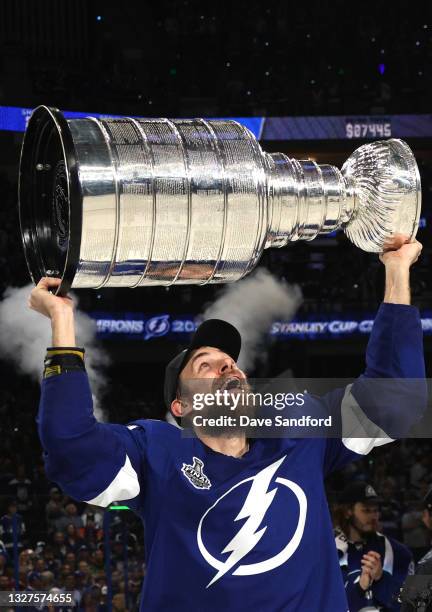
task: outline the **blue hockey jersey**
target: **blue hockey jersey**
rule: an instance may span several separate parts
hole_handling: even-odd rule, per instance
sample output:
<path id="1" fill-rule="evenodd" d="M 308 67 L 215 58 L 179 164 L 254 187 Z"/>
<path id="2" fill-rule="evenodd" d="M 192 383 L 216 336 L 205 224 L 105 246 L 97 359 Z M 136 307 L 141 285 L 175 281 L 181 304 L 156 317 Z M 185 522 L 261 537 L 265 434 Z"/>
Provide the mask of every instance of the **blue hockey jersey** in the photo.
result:
<path id="1" fill-rule="evenodd" d="M 335 538 L 338 551 L 339 559 L 350 609 L 350 612 L 358 612 L 369 606 L 378 606 L 385 612 L 398 612 L 401 607 L 397 600 L 401 588 L 408 575 L 414 574 L 414 563 L 411 551 L 403 543 L 379 533 L 372 535 L 364 542 L 350 542 L 340 531 L 336 531 Z M 382 561 L 383 573 L 380 579 L 372 583 L 368 593 L 360 587 L 359 582 L 362 569 L 361 560 L 364 554 L 374 550 L 379 553 Z"/>
<path id="2" fill-rule="evenodd" d="M 238 459 L 213 451 L 198 439 L 182 437 L 181 430 L 164 422 L 142 419 L 127 426 L 95 422 L 91 394 L 86 373 L 82 371 L 64 373 L 44 379 L 38 420 L 40 437 L 44 448 L 47 475 L 74 498 L 105 507 L 113 501 L 125 501 L 144 520 L 147 571 L 143 587 L 141 611 L 213 612 L 253 610 L 259 612 L 346 612 L 348 608 L 324 488 L 324 475 L 371 451 L 374 446 L 387 443 L 419 419 L 425 402 L 425 389 L 422 384 L 398 388 L 390 384 L 384 405 L 372 398 L 365 384 L 369 378 L 425 378 L 421 326 L 417 308 L 383 303 L 379 309 L 367 349 L 365 373 L 346 389 L 337 389 L 321 398 L 305 396 L 312 409 L 319 405 L 340 411 L 344 434 L 341 438 L 321 439 L 265 438 L 252 441 L 248 452 Z M 375 436 L 364 437 L 365 423 Z"/>

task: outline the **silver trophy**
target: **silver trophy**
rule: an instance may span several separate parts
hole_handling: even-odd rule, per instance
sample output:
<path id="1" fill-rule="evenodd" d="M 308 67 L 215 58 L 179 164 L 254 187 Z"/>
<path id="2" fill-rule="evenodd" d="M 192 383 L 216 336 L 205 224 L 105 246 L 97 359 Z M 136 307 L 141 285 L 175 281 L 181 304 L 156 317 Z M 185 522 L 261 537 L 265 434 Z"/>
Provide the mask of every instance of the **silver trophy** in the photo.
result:
<path id="1" fill-rule="evenodd" d="M 63 278 L 58 293 L 64 294 L 71 288 L 131 287 L 182 284 L 224 283 L 239 280 L 254 268 L 265 248 L 281 247 L 298 240 L 312 240 L 318 235 L 342 229 L 354 244 L 365 251 L 378 252 L 397 247 L 416 235 L 421 205 L 421 190 L 417 164 L 407 143 L 394 139 L 363 145 L 352 154 L 340 170 L 332 165 L 320 165 L 310 160 L 298 161 L 280 153 L 265 154 L 251 131 L 231 120 L 178 119 L 97 119 L 92 117 L 68 120 L 57 110 L 41 106 L 31 115 L 22 148 L 19 183 L 20 225 L 28 268 L 35 284 L 43 275 Z"/>

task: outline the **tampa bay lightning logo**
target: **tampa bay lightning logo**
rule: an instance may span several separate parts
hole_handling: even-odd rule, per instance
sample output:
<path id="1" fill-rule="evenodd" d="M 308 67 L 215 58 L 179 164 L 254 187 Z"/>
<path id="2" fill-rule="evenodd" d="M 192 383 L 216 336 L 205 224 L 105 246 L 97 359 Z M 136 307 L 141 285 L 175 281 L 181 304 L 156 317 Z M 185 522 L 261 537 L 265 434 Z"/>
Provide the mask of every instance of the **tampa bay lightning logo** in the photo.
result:
<path id="1" fill-rule="evenodd" d="M 297 483 L 282 477 L 276 477 L 273 483 L 280 486 L 271 488 L 271 482 L 278 469 L 285 460 L 286 455 L 262 470 L 254 476 L 244 479 L 232 487 L 217 500 L 203 515 L 198 525 L 197 536 L 198 547 L 203 557 L 216 571 L 207 588 L 223 577 L 228 572 L 237 566 L 231 574 L 235 576 L 242 576 L 260 574 L 276 568 L 285 563 L 294 553 L 300 544 L 304 532 L 307 510 L 307 499 L 303 490 Z M 239 564 L 242 559 L 252 552 L 270 527 L 279 529 L 280 525 L 271 525 L 269 516 L 272 505 L 284 499 L 282 493 L 287 491 L 296 501 L 296 518 L 297 524 L 289 535 L 278 533 L 271 548 L 274 552 L 257 561 L 257 554 L 252 555 L 256 562 Z M 243 519 L 235 534 L 217 554 L 213 551 L 211 553 L 205 543 L 209 538 L 213 513 L 219 514 L 228 497 L 232 495 L 238 500 L 240 493 L 237 488 L 250 485 L 250 489 L 242 506 L 233 522 Z M 281 490 L 280 499 L 275 502 L 278 491 Z"/>
<path id="2" fill-rule="evenodd" d="M 145 326 L 145 340 L 155 337 L 159 337 L 163 336 L 167 334 L 170 328 L 169 315 L 161 315 L 152 317 L 146 321 Z"/>

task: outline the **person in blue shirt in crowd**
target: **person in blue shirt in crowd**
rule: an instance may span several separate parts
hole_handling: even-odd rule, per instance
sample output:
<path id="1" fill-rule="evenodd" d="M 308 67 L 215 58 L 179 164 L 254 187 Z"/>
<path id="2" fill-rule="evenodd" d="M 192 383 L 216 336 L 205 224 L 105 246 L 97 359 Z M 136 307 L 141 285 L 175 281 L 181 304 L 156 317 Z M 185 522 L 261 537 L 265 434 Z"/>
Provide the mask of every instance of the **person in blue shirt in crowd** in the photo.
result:
<path id="1" fill-rule="evenodd" d="M 424 506 L 423 511 L 422 520 L 425 526 L 428 530 L 432 538 L 432 488 L 430 488 L 422 501 Z M 416 570 L 416 574 L 425 575 L 430 575 L 432 578 L 432 547 L 418 562 Z"/>
<path id="2" fill-rule="evenodd" d="M 414 563 L 412 553 L 405 545 L 394 539 L 379 532 L 379 506 L 382 500 L 371 485 L 365 482 L 352 482 L 339 495 L 339 503 L 335 518 L 335 539 L 345 586 L 350 612 L 358 612 L 368 606 L 374 606 L 386 612 L 400 611 L 400 605 L 397 600 L 400 589 L 408 575 L 414 574 Z"/>
<path id="3" fill-rule="evenodd" d="M 99 423 L 94 419 L 91 393 L 84 363 L 84 349 L 76 346 L 72 299 L 49 293 L 59 285 L 59 279 L 42 278 L 30 295 L 30 307 L 51 319 L 53 345 L 47 350 L 38 421 L 48 477 L 72 497 L 104 508 L 114 501 L 124 501 L 144 520 L 147 570 L 140 603 L 142 611 L 212 612 L 254 610 L 258 612 L 347 612 L 348 607 L 323 483 L 325 475 L 368 453 L 372 448 L 407 434 L 411 426 L 420 420 L 426 404 L 425 372 L 419 311 L 410 304 L 410 268 L 420 255 L 421 245 L 415 241 L 380 256 L 386 271 L 385 298 L 377 313 L 367 349 L 365 372 L 353 384 L 320 397 L 305 395 L 304 414 L 339 414 L 340 437 L 289 437 L 248 439 L 244 431 L 228 436 L 197 430 L 194 437 L 184 437 L 181 429 L 160 420 L 138 420 L 128 425 Z M 190 416 L 192 407 L 187 383 L 196 378 L 217 383 L 218 389 L 244 388 L 247 379 L 236 363 L 241 348 L 241 336 L 233 326 L 222 320 L 208 320 L 198 328 L 189 346 L 167 365 L 164 390 L 166 404 L 176 418 Z M 380 393 L 371 393 L 371 381 L 385 381 Z"/>
<path id="4" fill-rule="evenodd" d="M 23 518 L 17 511 L 17 503 L 15 499 L 10 499 L 7 505 L 7 513 L 0 518 L 0 538 L 3 542 L 4 546 L 10 555 L 12 554 L 14 546 L 14 541 L 16 540 L 18 549 L 21 550 L 23 547 L 23 539 L 26 534 L 26 527 Z"/>

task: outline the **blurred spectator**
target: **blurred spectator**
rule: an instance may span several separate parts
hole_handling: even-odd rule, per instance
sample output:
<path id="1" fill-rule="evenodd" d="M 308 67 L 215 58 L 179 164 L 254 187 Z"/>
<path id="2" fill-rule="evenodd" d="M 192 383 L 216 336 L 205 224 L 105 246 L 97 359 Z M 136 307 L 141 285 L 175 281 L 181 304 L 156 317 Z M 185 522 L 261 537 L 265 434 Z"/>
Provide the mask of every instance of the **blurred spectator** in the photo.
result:
<path id="1" fill-rule="evenodd" d="M 93 587 L 84 590 L 80 603 L 80 609 L 86 612 L 98 612 L 99 603 L 101 594 L 99 589 Z"/>
<path id="2" fill-rule="evenodd" d="M 52 548 L 53 550 L 54 556 L 63 560 L 67 552 L 67 548 L 65 542 L 65 538 L 66 540 L 65 534 L 61 531 L 55 531 L 52 538 L 53 540 L 53 544 Z"/>
<path id="3" fill-rule="evenodd" d="M 66 504 L 65 509 L 65 515 L 58 519 L 55 524 L 57 531 L 61 531 L 66 532 L 69 525 L 71 524 L 78 529 L 83 528 L 83 523 L 82 519 L 78 514 L 77 508 L 76 504 L 71 502 Z"/>
<path id="4" fill-rule="evenodd" d="M 5 574 L 1 575 L 0 576 L 0 591 L 5 591 L 12 590 L 12 580 Z"/>
<path id="5" fill-rule="evenodd" d="M 72 573 L 72 569 L 70 565 L 66 563 L 63 563 L 60 567 L 58 574 L 58 579 L 59 577 L 60 581 L 64 581 L 66 576 Z"/>
<path id="6" fill-rule="evenodd" d="M 17 511 L 17 504 L 15 500 L 11 500 L 8 504 L 7 508 L 7 512 L 0 520 L 0 538 L 9 554 L 12 550 L 14 541 L 14 530 L 18 541 L 18 548 L 22 549 L 24 545 L 23 539 L 26 532 L 26 527 L 22 517 Z"/>
<path id="7" fill-rule="evenodd" d="M 45 560 L 42 558 L 37 558 L 34 564 L 34 571 L 42 575 L 43 572 L 47 569 Z"/>
<path id="8" fill-rule="evenodd" d="M 40 574 L 41 580 L 41 590 L 46 591 L 50 591 L 50 589 L 54 587 L 55 581 L 55 577 L 53 572 L 49 571 L 44 571 Z"/>
<path id="9" fill-rule="evenodd" d="M 416 561 L 425 554 L 429 546 L 430 537 L 427 529 L 422 520 L 422 512 L 421 503 L 417 503 L 409 508 L 403 513 L 401 521 L 403 536 L 403 541 L 412 551 Z"/>
<path id="10" fill-rule="evenodd" d="M 103 518 L 104 514 L 97 506 L 86 505 L 85 509 L 81 516 L 84 527 L 86 528 L 88 524 L 100 531 L 103 527 Z"/>
<path id="11" fill-rule="evenodd" d="M 89 565 L 86 561 L 80 561 L 78 564 L 78 572 L 80 575 L 82 581 L 81 584 L 85 587 L 89 587 L 92 583 L 92 576 Z"/>
<path id="12" fill-rule="evenodd" d="M 27 586 L 26 591 L 38 591 L 42 590 L 42 582 L 41 575 L 34 571 L 32 571 L 27 574 Z"/>
<path id="13" fill-rule="evenodd" d="M 19 570 L 27 575 L 34 570 L 34 562 L 33 564 L 34 557 L 34 553 L 32 549 L 26 549 L 19 553 Z"/>
<path id="14" fill-rule="evenodd" d="M 91 566 L 91 571 L 94 573 L 100 570 L 104 570 L 104 554 L 102 550 L 100 549 L 96 549 L 92 555 Z"/>
<path id="15" fill-rule="evenodd" d="M 17 466 L 17 468 L 15 477 L 9 481 L 8 485 L 9 493 L 17 502 L 17 509 L 19 513 L 26 513 L 31 509 L 33 493 L 31 480 L 26 475 L 26 469 L 24 465 Z"/>
<path id="16" fill-rule="evenodd" d="M 49 492 L 49 499 L 46 505 L 45 510 L 49 533 L 50 532 L 56 529 L 56 522 L 60 519 L 66 516 L 66 512 L 63 503 L 63 495 L 58 487 L 52 487 Z"/>
<path id="17" fill-rule="evenodd" d="M 67 551 L 65 558 L 65 562 L 74 570 L 75 570 L 76 562 L 76 555 L 74 552 L 70 551 L 68 553 Z"/>
<path id="18" fill-rule="evenodd" d="M 424 524 L 428 532 L 429 538 L 429 544 L 432 544 L 432 487 L 426 495 L 423 501 L 424 505 L 423 513 L 422 518 Z M 418 561 L 417 572 L 415 573 L 426 575 L 432 575 L 432 548 L 430 548 L 422 558 Z"/>
<path id="19" fill-rule="evenodd" d="M 76 589 L 76 582 L 75 575 L 72 573 L 67 574 L 61 582 L 61 587 L 64 592 L 71 592 L 74 600 L 78 605 L 82 595 L 80 590 Z"/>
<path id="20" fill-rule="evenodd" d="M 81 561 L 89 562 L 91 554 L 90 551 L 90 547 L 86 544 L 82 543 L 78 548 L 77 561 L 78 565 Z M 83 543 L 86 540 L 82 540 Z"/>
<path id="21" fill-rule="evenodd" d="M 424 485 L 425 478 L 429 476 L 431 469 L 431 458 L 426 454 L 424 455 L 420 455 L 415 462 L 411 467 L 410 472 L 410 483 L 412 490 L 417 492 L 419 497 L 422 497 L 421 492 L 422 485 Z"/>
<path id="22" fill-rule="evenodd" d="M 13 478 L 13 467 L 12 458 L 5 452 L 0 454 L 0 495 L 8 495 L 8 485 L 9 481 Z M 2 400 L 3 406 L 7 406 L 8 398 L 10 392 L 4 390 Z"/>
<path id="23" fill-rule="evenodd" d="M 67 552 L 73 552 L 76 556 L 80 549 L 84 544 L 84 542 L 81 537 L 80 537 L 74 524 L 71 523 L 66 526 L 65 544 Z"/>
<path id="24" fill-rule="evenodd" d="M 3 544 L 4 543 L 0 541 L 0 576 L 2 576 L 6 574 L 6 567 L 8 559 L 8 556 L 5 548 Z"/>
<path id="25" fill-rule="evenodd" d="M 112 604 L 112 608 L 114 612 L 124 612 L 126 611 L 126 607 L 125 596 L 123 593 L 118 593 L 113 596 Z"/>
<path id="26" fill-rule="evenodd" d="M 131 579 L 129 583 L 129 600 L 131 603 L 133 609 L 139 608 L 139 603 L 142 583 L 141 579 L 135 580 Z"/>
<path id="27" fill-rule="evenodd" d="M 94 512 L 93 508 L 87 507 L 85 512 L 82 514 L 82 518 L 84 525 L 84 529 L 80 531 L 84 540 L 93 548 L 96 548 L 97 544 L 103 539 L 103 515 L 100 511 Z"/>
<path id="28" fill-rule="evenodd" d="M 44 549 L 43 553 L 45 562 L 47 569 L 54 572 L 57 576 L 59 566 L 61 565 L 61 558 L 56 558 L 55 556 L 53 547 L 51 545 L 47 545 Z"/>
<path id="29" fill-rule="evenodd" d="M 380 506 L 380 523 L 385 534 L 397 539 L 402 539 L 401 524 L 401 505 L 395 496 L 395 486 L 394 481 L 390 478 L 386 478 L 380 487 L 380 491 L 382 500 Z"/>

